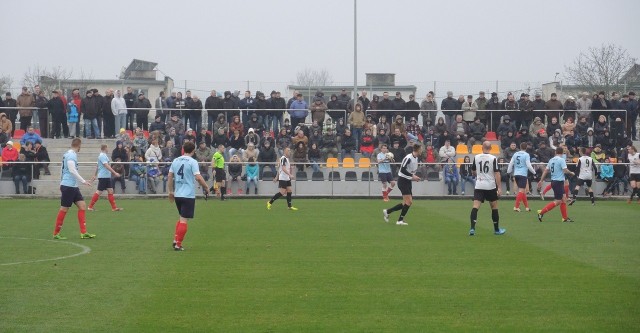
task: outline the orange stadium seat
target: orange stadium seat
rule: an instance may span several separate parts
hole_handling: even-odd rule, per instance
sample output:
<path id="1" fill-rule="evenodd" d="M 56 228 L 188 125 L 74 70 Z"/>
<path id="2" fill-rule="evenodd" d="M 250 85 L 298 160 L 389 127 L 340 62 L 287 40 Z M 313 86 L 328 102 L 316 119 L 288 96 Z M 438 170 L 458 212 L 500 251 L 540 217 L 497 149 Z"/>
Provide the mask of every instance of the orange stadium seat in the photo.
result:
<path id="1" fill-rule="evenodd" d="M 370 168 L 371 166 L 371 158 L 361 157 L 358 162 L 358 167 L 361 168 Z"/>
<path id="2" fill-rule="evenodd" d="M 456 153 L 459 154 L 467 154 L 469 153 L 469 149 L 467 145 L 465 144 L 458 144 L 456 147 Z"/>
<path id="3" fill-rule="evenodd" d="M 482 153 L 482 145 L 479 145 L 477 144 L 472 146 L 472 154 L 477 155 Z"/>
<path id="4" fill-rule="evenodd" d="M 495 155 L 499 155 L 500 153 L 500 146 L 496 144 L 492 144 L 491 147 L 490 154 Z"/>
<path id="5" fill-rule="evenodd" d="M 337 168 L 339 163 L 337 158 L 328 158 L 326 162 L 326 167 L 329 168 Z"/>
<path id="6" fill-rule="evenodd" d="M 460 166 L 464 161 L 464 157 L 458 157 L 456 163 L 459 168 Z"/>
<path id="7" fill-rule="evenodd" d="M 343 166 L 345 168 L 355 168 L 355 160 L 352 158 L 347 158 L 349 157 L 343 159 L 342 167 Z"/>

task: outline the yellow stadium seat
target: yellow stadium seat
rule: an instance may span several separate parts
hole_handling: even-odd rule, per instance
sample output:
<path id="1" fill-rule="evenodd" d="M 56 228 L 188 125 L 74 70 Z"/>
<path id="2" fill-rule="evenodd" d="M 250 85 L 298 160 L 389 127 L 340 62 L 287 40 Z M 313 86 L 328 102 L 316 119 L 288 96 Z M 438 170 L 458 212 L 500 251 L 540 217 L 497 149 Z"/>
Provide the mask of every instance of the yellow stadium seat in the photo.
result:
<path id="1" fill-rule="evenodd" d="M 496 144 L 492 144 L 491 147 L 490 154 L 495 155 L 499 155 L 500 153 L 500 146 Z"/>
<path id="2" fill-rule="evenodd" d="M 333 158 L 328 158 L 326 163 L 326 167 L 329 168 L 337 168 L 338 166 L 338 160 L 339 159 L 331 157 Z"/>
<path id="3" fill-rule="evenodd" d="M 371 162 L 370 158 L 363 157 L 359 159 L 358 163 L 358 167 L 361 168 L 370 168 L 371 166 Z"/>
<path id="4" fill-rule="evenodd" d="M 355 160 L 352 158 L 348 158 L 348 157 L 343 159 L 343 165 L 341 165 L 345 168 L 355 168 Z"/>
<path id="5" fill-rule="evenodd" d="M 13 145 L 14 149 L 18 150 L 19 152 L 21 148 L 21 144 L 18 142 L 14 142 Z"/>
<path id="6" fill-rule="evenodd" d="M 472 154 L 477 155 L 477 154 L 481 154 L 482 152 L 482 145 L 473 145 L 472 148 Z"/>
<path id="7" fill-rule="evenodd" d="M 460 167 L 461 164 L 464 163 L 464 157 L 459 157 L 457 158 L 457 162 L 456 162 L 458 167 Z"/>
<path id="8" fill-rule="evenodd" d="M 458 144 L 456 147 L 456 153 L 459 154 L 467 154 L 469 153 L 469 149 L 467 145 L 465 144 Z"/>

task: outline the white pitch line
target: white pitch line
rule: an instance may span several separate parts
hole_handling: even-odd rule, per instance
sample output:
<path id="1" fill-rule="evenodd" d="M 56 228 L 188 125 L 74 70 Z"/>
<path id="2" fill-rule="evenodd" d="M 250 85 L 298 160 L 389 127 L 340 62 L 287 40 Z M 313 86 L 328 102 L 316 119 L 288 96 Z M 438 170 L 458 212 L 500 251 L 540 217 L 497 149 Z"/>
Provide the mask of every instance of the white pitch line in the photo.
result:
<path id="1" fill-rule="evenodd" d="M 33 260 L 27 261 L 16 262 L 6 263 L 0 263 L 0 266 L 19 265 L 17 264 L 35 263 L 49 261 L 54 261 L 67 259 L 82 255 L 87 254 L 91 252 L 91 248 L 87 246 L 72 242 L 56 240 L 42 239 L 29 238 L 15 237 L 0 237 L 0 239 L 8 239 L 31 240 L 44 241 L 49 242 L 73 245 L 82 249 L 82 251 L 71 255 L 57 257 L 53 258 Z"/>

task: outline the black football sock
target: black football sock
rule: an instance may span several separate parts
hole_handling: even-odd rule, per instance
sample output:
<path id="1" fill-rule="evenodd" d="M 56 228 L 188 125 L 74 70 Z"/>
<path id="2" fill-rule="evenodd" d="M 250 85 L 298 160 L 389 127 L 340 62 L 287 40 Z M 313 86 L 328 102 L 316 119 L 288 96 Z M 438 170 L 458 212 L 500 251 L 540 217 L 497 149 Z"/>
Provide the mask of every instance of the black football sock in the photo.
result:
<path id="1" fill-rule="evenodd" d="M 631 191 L 630 199 L 628 200 L 633 200 L 633 198 L 636 193 L 637 189 L 636 188 L 632 188 L 634 189 Z"/>
<path id="2" fill-rule="evenodd" d="M 498 209 L 493 209 L 492 212 L 492 218 L 494 226 L 494 231 L 499 231 L 499 214 Z"/>
<path id="3" fill-rule="evenodd" d="M 406 204 L 402 206 L 402 210 L 399 219 L 399 221 L 403 221 L 404 219 L 404 217 L 407 213 L 410 207 L 410 205 L 406 205 Z"/>
<path id="4" fill-rule="evenodd" d="M 576 199 L 579 191 L 576 189 L 574 189 L 572 193 L 573 195 L 573 199 Z"/>
<path id="5" fill-rule="evenodd" d="M 591 201 L 592 205 L 594 202 L 594 196 L 593 192 L 589 192 L 589 194 Z"/>
<path id="6" fill-rule="evenodd" d="M 287 204 L 289 208 L 292 207 L 292 201 L 291 203 L 292 194 L 291 192 L 287 192 L 286 196 Z"/>
<path id="7" fill-rule="evenodd" d="M 224 197 L 226 193 L 226 187 L 220 187 L 221 199 L 221 200 L 225 198 Z"/>
<path id="8" fill-rule="evenodd" d="M 389 214 L 396 211 L 401 210 L 403 208 L 403 204 L 401 203 L 400 203 L 396 205 L 391 208 L 387 209 L 387 213 Z"/>
<path id="9" fill-rule="evenodd" d="M 471 229 L 475 229 L 475 224 L 476 226 L 477 220 L 478 208 L 472 208 L 470 216 Z"/>
<path id="10" fill-rule="evenodd" d="M 269 203 L 271 204 L 281 197 L 282 197 L 282 194 L 279 192 L 278 192 L 270 199 Z"/>

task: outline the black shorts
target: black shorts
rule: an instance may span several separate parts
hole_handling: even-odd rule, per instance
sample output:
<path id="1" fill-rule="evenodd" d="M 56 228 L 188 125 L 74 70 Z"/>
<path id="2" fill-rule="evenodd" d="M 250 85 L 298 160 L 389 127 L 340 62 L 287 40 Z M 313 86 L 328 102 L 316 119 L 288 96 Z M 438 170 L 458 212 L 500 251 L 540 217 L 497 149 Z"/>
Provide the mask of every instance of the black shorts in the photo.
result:
<path id="1" fill-rule="evenodd" d="M 592 185 L 592 181 L 591 179 L 585 180 L 578 178 L 576 184 L 579 186 L 583 186 L 585 184 L 588 186 L 586 187 L 591 187 Z"/>
<path id="2" fill-rule="evenodd" d="M 484 200 L 491 202 L 497 201 L 498 199 L 497 189 L 486 190 L 482 189 L 475 189 L 474 192 L 474 201 L 479 201 L 483 203 L 486 201 Z"/>
<path id="3" fill-rule="evenodd" d="M 392 173 L 380 173 L 378 174 L 379 178 L 379 181 L 385 183 L 389 183 L 393 181 L 393 178 Z"/>
<path id="4" fill-rule="evenodd" d="M 554 199 L 557 200 L 562 200 L 564 193 L 564 181 L 552 181 L 551 184 L 551 186 L 554 192 Z"/>
<path id="5" fill-rule="evenodd" d="M 398 188 L 400 191 L 402 195 L 412 195 L 412 181 L 403 177 L 398 177 Z"/>
<path id="6" fill-rule="evenodd" d="M 111 182 L 111 178 L 98 178 L 98 183 L 97 190 L 99 191 L 103 191 L 109 189 L 107 188 L 112 188 Z"/>
<path id="7" fill-rule="evenodd" d="M 279 184 L 278 187 L 283 189 L 287 189 L 287 188 L 292 186 L 292 185 L 290 180 L 279 180 Z"/>
<path id="8" fill-rule="evenodd" d="M 62 185 L 60 186 L 61 196 L 61 206 L 64 207 L 69 208 L 75 203 L 81 201 L 85 201 L 78 187 L 70 187 Z"/>
<path id="9" fill-rule="evenodd" d="M 194 217 L 195 209 L 195 198 L 191 198 L 175 197 L 175 203 L 180 216 L 184 218 L 188 218 L 190 219 Z"/>
<path id="10" fill-rule="evenodd" d="M 640 174 L 629 174 L 629 181 L 633 181 L 640 182 Z"/>
<path id="11" fill-rule="evenodd" d="M 226 173 L 224 169 L 215 168 L 215 181 L 219 183 L 226 180 Z"/>
<path id="12" fill-rule="evenodd" d="M 528 180 L 526 176 L 524 176 L 516 175 L 515 178 L 516 183 L 518 188 L 521 189 L 525 189 L 527 185 Z"/>

